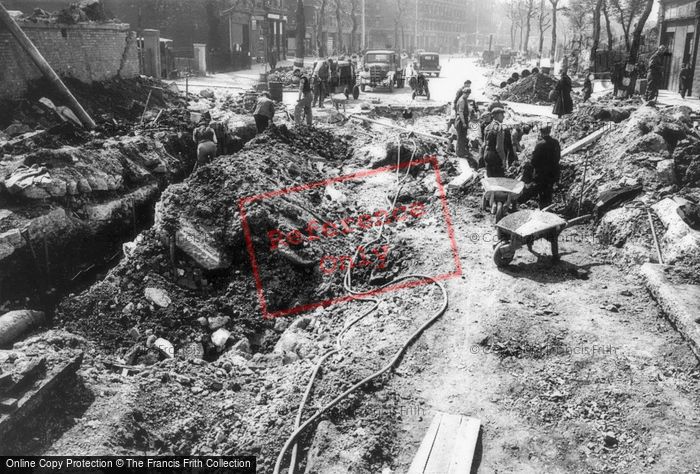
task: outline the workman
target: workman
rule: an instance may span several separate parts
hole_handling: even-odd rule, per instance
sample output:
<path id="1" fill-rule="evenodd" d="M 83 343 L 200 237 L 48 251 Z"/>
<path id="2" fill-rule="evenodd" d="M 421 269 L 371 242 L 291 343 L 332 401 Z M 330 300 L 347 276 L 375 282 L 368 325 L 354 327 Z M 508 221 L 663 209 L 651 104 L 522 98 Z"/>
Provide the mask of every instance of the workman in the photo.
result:
<path id="1" fill-rule="evenodd" d="M 293 75 L 300 76 L 299 87 L 299 95 L 297 103 L 295 107 L 295 124 L 301 124 L 303 120 L 303 114 L 306 114 L 306 122 L 308 126 L 312 126 L 312 110 L 313 94 L 311 90 L 311 83 L 309 78 L 306 74 L 302 74 L 301 70 L 296 70 Z"/>
<path id="2" fill-rule="evenodd" d="M 217 151 L 217 140 L 215 130 L 210 126 L 211 120 L 211 116 L 209 112 L 205 112 L 202 117 L 197 127 L 193 132 L 193 139 L 196 144 L 197 142 L 197 167 L 210 163 L 216 155 Z"/>
<path id="3" fill-rule="evenodd" d="M 548 124 L 540 128 L 540 141 L 536 144 L 529 163 L 529 167 L 524 174 L 524 181 L 527 183 L 525 189 L 520 199 L 523 203 L 534 197 L 538 198 L 540 210 L 552 204 L 553 189 L 560 176 L 560 169 L 561 149 L 559 141 L 551 136 L 551 125 Z"/>
<path id="4" fill-rule="evenodd" d="M 272 101 L 268 92 L 263 92 L 257 102 L 253 115 L 256 125 L 258 134 L 266 130 L 273 119 L 275 114 L 275 106 L 273 101 Z"/>
<path id="5" fill-rule="evenodd" d="M 463 88 L 461 96 L 457 102 L 456 107 L 455 128 L 457 137 L 456 152 L 456 156 L 464 158 L 468 156 L 468 141 L 469 119 L 469 111 L 468 100 L 471 90 L 467 88 Z"/>
<path id="6" fill-rule="evenodd" d="M 505 163 L 506 161 L 504 128 L 502 124 L 506 111 L 502 108 L 495 108 L 490 112 L 492 119 L 491 123 L 485 128 L 484 159 L 487 177 L 505 177 Z"/>
<path id="7" fill-rule="evenodd" d="M 658 93 L 659 89 L 662 85 L 664 68 L 664 57 L 668 55 L 666 46 L 662 44 L 658 48 L 656 52 L 649 58 L 647 73 L 647 80 L 646 99 L 649 103 L 655 101 L 658 97 Z"/>

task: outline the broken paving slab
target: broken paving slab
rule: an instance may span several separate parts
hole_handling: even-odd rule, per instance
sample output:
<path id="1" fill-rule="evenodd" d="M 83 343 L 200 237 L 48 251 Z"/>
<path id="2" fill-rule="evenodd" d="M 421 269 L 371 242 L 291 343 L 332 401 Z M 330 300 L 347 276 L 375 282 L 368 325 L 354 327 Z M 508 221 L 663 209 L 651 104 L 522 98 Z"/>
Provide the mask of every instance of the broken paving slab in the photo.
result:
<path id="1" fill-rule="evenodd" d="M 666 270 L 674 267 L 663 265 L 646 263 L 641 267 L 641 272 L 648 290 L 660 306 L 663 312 L 687 341 L 698 359 L 700 359 L 700 285 L 686 284 L 675 284 L 667 277 Z"/>
<path id="2" fill-rule="evenodd" d="M 202 267 L 207 270 L 211 270 L 227 268 L 230 264 L 228 257 L 222 249 L 216 244 L 215 239 L 203 230 L 195 228 L 191 223 L 184 219 L 179 219 L 180 226 L 175 235 L 177 247 L 188 255 Z"/>
<path id="3" fill-rule="evenodd" d="M 19 387 L 15 384 L 0 395 L 1 399 L 5 400 L 3 407 L 4 413 L 0 413 L 0 444 L 5 444 L 9 436 L 16 437 L 28 419 L 45 404 L 50 402 L 56 391 L 73 377 L 82 363 L 83 352 L 70 356 L 64 356 L 59 359 L 55 357 L 47 363 L 45 358 L 38 359 L 41 363 L 30 363 L 25 370 L 24 374 L 17 374 L 18 378 L 27 377 L 26 369 L 37 368 L 30 374 L 34 379 L 33 383 L 23 384 Z"/>

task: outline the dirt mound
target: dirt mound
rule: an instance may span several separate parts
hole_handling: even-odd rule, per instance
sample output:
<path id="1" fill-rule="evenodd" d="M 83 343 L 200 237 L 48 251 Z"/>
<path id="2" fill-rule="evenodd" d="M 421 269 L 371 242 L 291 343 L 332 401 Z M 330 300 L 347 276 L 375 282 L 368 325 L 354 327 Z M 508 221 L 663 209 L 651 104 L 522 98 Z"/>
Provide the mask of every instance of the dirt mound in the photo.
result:
<path id="1" fill-rule="evenodd" d="M 566 116 L 556 124 L 556 133 L 563 147 L 570 145 L 601 128 L 608 122 L 619 123 L 628 118 L 637 107 L 629 106 L 621 106 L 602 104 L 597 104 L 593 105 L 583 105 L 579 107 L 571 114 Z"/>
<path id="2" fill-rule="evenodd" d="M 147 103 L 149 108 L 166 110 L 159 119 L 160 125 L 178 125 L 185 121 L 184 110 L 186 103 L 175 90 L 171 90 L 163 82 L 144 77 L 133 79 L 117 79 L 89 84 L 70 78 L 65 79 L 66 85 L 101 128 L 112 133 L 126 134 L 134 130 L 128 126 L 134 121 L 140 120 Z M 32 129 L 46 129 L 64 123 L 59 117 L 40 102 L 41 98 L 47 98 L 57 106 L 66 105 L 62 96 L 43 78 L 32 83 L 26 97 L 18 101 L 6 101 L 0 104 L 0 128 L 5 128 L 13 122 L 32 124 Z M 176 123 L 169 122 L 172 114 L 176 116 Z"/>
<path id="3" fill-rule="evenodd" d="M 552 77 L 540 73 L 536 73 L 521 79 L 509 86 L 499 94 L 501 99 L 510 101 L 534 104 L 547 104 L 552 103 L 549 97 L 550 92 L 554 89 L 557 81 Z"/>

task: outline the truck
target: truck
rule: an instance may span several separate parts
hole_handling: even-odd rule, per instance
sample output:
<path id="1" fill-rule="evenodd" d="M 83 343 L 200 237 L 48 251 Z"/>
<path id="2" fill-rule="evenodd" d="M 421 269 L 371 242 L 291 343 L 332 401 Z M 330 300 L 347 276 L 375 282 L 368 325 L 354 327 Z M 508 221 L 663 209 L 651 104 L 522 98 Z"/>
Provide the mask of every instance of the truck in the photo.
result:
<path id="1" fill-rule="evenodd" d="M 404 88 L 404 81 L 403 72 L 399 55 L 395 51 L 387 50 L 370 50 L 364 55 L 358 81 L 361 91 L 364 92 L 367 87 L 375 88 L 384 87 L 392 91 L 394 87 L 400 88 Z"/>

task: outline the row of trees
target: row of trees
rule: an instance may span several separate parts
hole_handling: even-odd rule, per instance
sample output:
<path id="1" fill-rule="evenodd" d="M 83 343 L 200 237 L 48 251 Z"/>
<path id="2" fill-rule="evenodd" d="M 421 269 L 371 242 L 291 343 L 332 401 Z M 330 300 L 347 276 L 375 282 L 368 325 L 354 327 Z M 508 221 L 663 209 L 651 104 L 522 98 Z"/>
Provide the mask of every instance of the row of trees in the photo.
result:
<path id="1" fill-rule="evenodd" d="M 337 26 L 337 38 L 336 49 L 342 50 L 347 46 L 350 51 L 356 51 L 360 48 L 357 42 L 358 31 L 360 27 L 361 4 L 361 0 L 315 0 L 314 5 L 317 11 L 316 32 L 316 48 L 319 55 L 324 56 L 328 54 L 326 46 L 322 40 L 323 36 L 322 33 L 326 23 L 328 14 L 334 14 Z M 297 25 L 296 34 L 296 57 L 304 57 L 305 53 L 305 44 L 306 20 L 304 12 L 304 4 L 303 0 L 297 0 L 296 11 L 296 21 Z M 350 44 L 343 45 L 343 25 L 348 19 L 351 25 Z M 396 0 L 398 3 L 407 0 Z"/>
<path id="2" fill-rule="evenodd" d="M 510 34 L 511 48 L 515 50 L 517 40 L 519 51 L 530 52 L 529 41 L 532 26 L 535 22 L 539 30 L 539 39 L 537 52 L 542 58 L 546 32 L 551 29 L 551 43 L 549 54 L 552 63 L 555 58 L 557 43 L 557 22 L 559 12 L 567 19 L 574 38 L 578 38 L 579 44 L 585 44 L 591 47 L 591 59 L 593 59 L 600 46 L 601 34 L 601 24 L 604 19 L 608 51 L 614 48 L 614 38 L 613 23 L 620 25 L 629 63 L 636 63 L 641 43 L 643 29 L 650 14 L 654 0 L 568 0 L 566 4 L 559 0 L 506 0 L 507 16 L 511 22 Z"/>

